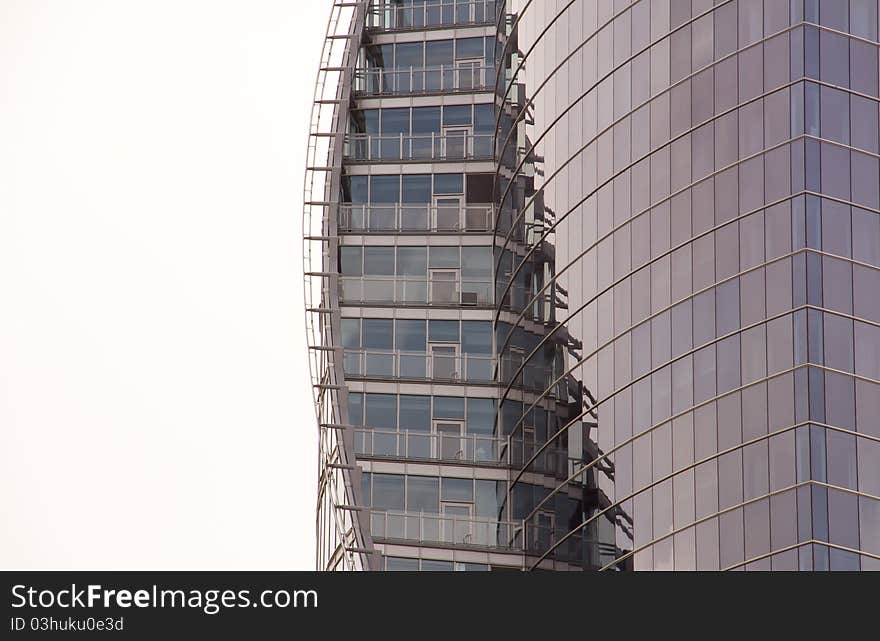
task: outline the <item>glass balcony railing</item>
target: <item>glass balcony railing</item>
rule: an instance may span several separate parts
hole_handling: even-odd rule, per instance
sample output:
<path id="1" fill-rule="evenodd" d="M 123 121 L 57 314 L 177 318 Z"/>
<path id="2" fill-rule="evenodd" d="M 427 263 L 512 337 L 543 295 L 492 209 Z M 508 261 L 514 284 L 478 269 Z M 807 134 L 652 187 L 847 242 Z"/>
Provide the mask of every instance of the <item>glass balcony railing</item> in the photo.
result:
<path id="1" fill-rule="evenodd" d="M 520 544 L 522 526 L 514 522 L 489 520 L 475 517 L 392 511 L 383 511 L 374 509 L 370 512 L 372 538 L 402 540 L 424 543 L 431 543 L 478 546 L 500 548 L 512 548 Z"/>
<path id="2" fill-rule="evenodd" d="M 355 454 L 369 456 L 474 463 L 499 463 L 507 442 L 506 438 L 488 435 L 436 433 L 369 429 L 355 430 Z"/>
<path id="3" fill-rule="evenodd" d="M 399 204 L 341 204 L 338 227 L 340 231 L 349 232 L 487 232 L 493 231 L 494 219 L 494 207 L 490 205 L 461 205 Z"/>
<path id="4" fill-rule="evenodd" d="M 491 356 L 467 354 L 432 354 L 421 352 L 410 352 L 346 349 L 344 355 L 344 371 L 347 376 L 368 378 L 430 380 L 438 381 L 484 383 L 492 382 L 495 364 L 495 358 Z"/>
<path id="5" fill-rule="evenodd" d="M 350 134 L 346 137 L 345 158 L 357 161 L 410 161 L 443 160 L 491 160 L 493 156 L 493 134 L 473 134 L 461 131 L 442 134 L 437 133 L 413 135 L 402 134 L 396 135 Z"/>
<path id="6" fill-rule="evenodd" d="M 472 306 L 486 307 L 492 305 L 493 282 L 489 280 L 475 280 L 454 278 L 433 280 L 387 276 L 342 276 L 339 281 L 341 302 L 346 303 L 414 305 L 443 306 L 447 307 Z"/>
<path id="7" fill-rule="evenodd" d="M 367 20 L 367 28 L 375 30 L 388 30 L 480 24 L 491 24 L 495 22 L 496 14 L 495 0 L 376 0 L 370 4 Z"/>
<path id="8" fill-rule="evenodd" d="M 447 93 L 490 90 L 495 87 L 495 67 L 490 65 L 470 64 L 458 64 L 420 68 L 412 67 L 405 69 L 358 69 L 355 74 L 355 93 L 363 95 L 400 95 L 430 93 Z"/>

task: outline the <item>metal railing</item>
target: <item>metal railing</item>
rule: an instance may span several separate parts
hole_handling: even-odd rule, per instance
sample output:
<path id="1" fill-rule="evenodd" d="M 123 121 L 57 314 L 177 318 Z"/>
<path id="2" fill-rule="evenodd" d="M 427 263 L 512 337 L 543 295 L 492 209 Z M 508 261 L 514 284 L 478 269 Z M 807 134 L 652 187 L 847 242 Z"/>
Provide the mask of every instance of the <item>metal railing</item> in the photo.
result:
<path id="1" fill-rule="evenodd" d="M 446 306 L 480 306 L 484 307 L 492 305 L 494 284 L 491 280 L 474 280 L 457 278 L 448 280 L 386 276 L 344 276 L 339 279 L 339 295 L 341 301 L 350 303 Z"/>
<path id="2" fill-rule="evenodd" d="M 495 0 L 413 0 L 406 2 L 383 0 L 375 0 L 369 7 L 367 17 L 367 29 L 379 30 L 403 29 L 478 24 L 491 24 L 495 22 L 496 16 Z"/>
<path id="3" fill-rule="evenodd" d="M 355 451 L 357 455 L 397 458 L 452 461 L 472 463 L 499 463 L 507 442 L 507 438 L 487 435 L 469 434 L 454 434 L 370 429 L 366 428 L 355 431 Z"/>
<path id="4" fill-rule="evenodd" d="M 345 141 L 345 158 L 357 161 L 399 161 L 422 160 L 465 160 L 482 159 L 491 160 L 493 156 L 493 134 L 450 133 L 444 134 L 432 133 L 413 135 L 409 134 L 387 135 L 359 134 L 347 134 Z"/>
<path id="5" fill-rule="evenodd" d="M 511 549 L 520 545 L 522 525 L 512 521 L 498 521 L 473 517 L 393 511 L 385 511 L 374 509 L 370 513 L 371 531 L 373 538 L 413 541 L 421 543 L 434 543 L 458 545 L 468 545 Z"/>
<path id="6" fill-rule="evenodd" d="M 379 95 L 398 95 L 428 93 L 443 93 L 477 91 L 493 89 L 495 85 L 495 67 L 490 65 L 460 64 L 425 67 L 411 67 L 403 69 L 388 69 L 382 68 L 358 69 L 355 74 L 354 92 L 358 94 Z"/>
<path id="7" fill-rule="evenodd" d="M 339 230 L 350 232 L 488 232 L 493 230 L 494 220 L 494 207 L 490 205 L 460 205 L 402 204 L 342 204 L 340 208 Z"/>
<path id="8" fill-rule="evenodd" d="M 389 379 L 406 379 L 482 383 L 493 382 L 495 358 L 491 356 L 466 354 L 450 355 L 442 355 L 419 352 L 410 352 L 346 349 L 344 355 L 344 369 L 346 376 L 357 377 Z"/>

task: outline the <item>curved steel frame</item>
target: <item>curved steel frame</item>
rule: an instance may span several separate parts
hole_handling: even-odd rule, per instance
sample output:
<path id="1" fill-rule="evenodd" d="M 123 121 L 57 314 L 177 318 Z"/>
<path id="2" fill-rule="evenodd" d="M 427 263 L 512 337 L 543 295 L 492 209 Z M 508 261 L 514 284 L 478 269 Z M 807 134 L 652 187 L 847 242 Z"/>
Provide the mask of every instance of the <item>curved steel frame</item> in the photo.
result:
<path id="1" fill-rule="evenodd" d="M 332 6 L 317 76 L 309 130 L 304 190 L 303 231 L 303 267 L 306 332 L 315 408 L 319 431 L 319 481 L 316 529 L 318 570 L 378 570 L 379 560 L 369 532 L 368 514 L 361 510 L 360 470 L 355 463 L 353 434 L 348 415 L 348 395 L 342 364 L 337 262 L 338 244 L 337 229 L 344 140 L 358 49 L 366 23 L 367 0 L 336 0 Z"/>

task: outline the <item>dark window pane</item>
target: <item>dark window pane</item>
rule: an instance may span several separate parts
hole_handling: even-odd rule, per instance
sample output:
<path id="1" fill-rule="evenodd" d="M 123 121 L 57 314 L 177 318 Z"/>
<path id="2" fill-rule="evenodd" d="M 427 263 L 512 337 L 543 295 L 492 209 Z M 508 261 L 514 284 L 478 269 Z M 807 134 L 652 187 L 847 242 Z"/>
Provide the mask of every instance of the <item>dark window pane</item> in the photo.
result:
<path id="1" fill-rule="evenodd" d="M 392 109 L 381 109 L 381 132 L 383 136 L 388 136 L 401 134 L 408 134 L 410 130 L 410 126 L 409 122 L 410 116 L 410 108 L 396 108 Z"/>
<path id="2" fill-rule="evenodd" d="M 490 322 L 480 321 L 462 321 L 461 325 L 462 339 L 461 337 L 462 350 L 465 353 L 478 354 L 492 354 L 492 328 Z"/>
<path id="3" fill-rule="evenodd" d="M 400 395 L 399 400 L 399 429 L 402 431 L 411 431 L 426 432 L 430 431 L 431 408 L 430 410 L 431 397 L 427 396 Z"/>
<path id="4" fill-rule="evenodd" d="M 372 504 L 374 508 L 404 511 L 404 475 L 380 474 L 372 474 L 373 498 Z"/>
<path id="5" fill-rule="evenodd" d="M 356 349 L 360 347 L 360 321 L 357 319 L 341 319 L 341 326 L 343 347 Z"/>
<path id="6" fill-rule="evenodd" d="M 493 434 L 495 425 L 495 401 L 490 399 L 471 398 L 467 400 L 467 432 L 473 434 Z"/>
<path id="7" fill-rule="evenodd" d="M 362 266 L 363 252 L 361 247 L 340 247 L 340 254 L 341 274 L 349 276 L 358 276 L 362 274 Z"/>
<path id="8" fill-rule="evenodd" d="M 426 324 L 424 320 L 410 320 L 398 319 L 395 324 L 396 340 L 396 347 L 397 351 L 424 352 L 426 349 Z"/>
<path id="9" fill-rule="evenodd" d="M 389 319 L 363 319 L 362 323 L 363 339 L 363 347 L 366 349 L 378 349 L 391 351 L 393 348 L 393 321 Z"/>
<path id="10" fill-rule="evenodd" d="M 400 276 L 411 276 L 425 279 L 427 272 L 427 247 L 397 247 L 397 262 L 396 273 Z"/>
<path id="11" fill-rule="evenodd" d="M 431 183 L 431 175 L 427 174 L 423 175 L 418 174 L 414 175 L 406 175 L 402 176 L 402 197 L 401 202 L 408 204 L 430 203 L 432 194 Z"/>
<path id="12" fill-rule="evenodd" d="M 461 419 L 465 419 L 464 406 L 464 399 L 459 397 L 434 397 L 433 402 L 433 418 Z"/>
<path id="13" fill-rule="evenodd" d="M 374 203 L 396 203 L 400 201 L 400 193 L 399 176 L 370 176 L 370 201 Z"/>
<path id="14" fill-rule="evenodd" d="M 463 174 L 434 174 L 434 195 L 445 194 L 459 194 L 463 193 Z"/>
<path id="15" fill-rule="evenodd" d="M 439 478 L 433 477 L 407 476 L 407 487 L 406 508 L 408 512 L 414 512 L 439 513 Z"/>
<path id="16" fill-rule="evenodd" d="M 394 275 L 395 271 L 395 252 L 393 247 L 364 247 L 364 275 Z"/>
<path id="17" fill-rule="evenodd" d="M 412 109 L 412 134 L 428 134 L 435 133 L 439 134 L 441 130 L 441 119 L 440 115 L 441 109 L 438 107 L 417 107 Z"/>
<path id="18" fill-rule="evenodd" d="M 473 481 L 469 479 L 443 478 L 441 487 L 442 491 L 441 499 L 445 501 L 452 501 L 473 502 Z"/>

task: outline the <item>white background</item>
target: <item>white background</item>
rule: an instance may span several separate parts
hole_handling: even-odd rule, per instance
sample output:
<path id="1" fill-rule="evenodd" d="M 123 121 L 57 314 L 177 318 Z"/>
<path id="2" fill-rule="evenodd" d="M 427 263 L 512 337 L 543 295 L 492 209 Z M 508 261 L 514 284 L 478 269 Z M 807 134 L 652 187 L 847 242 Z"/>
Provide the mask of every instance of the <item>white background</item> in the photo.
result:
<path id="1" fill-rule="evenodd" d="M 0 568 L 220 568 L 313 569 L 316 433 L 307 377 L 301 289 L 301 193 L 310 101 L 330 2 L 323 0 L 0 0 Z"/>

